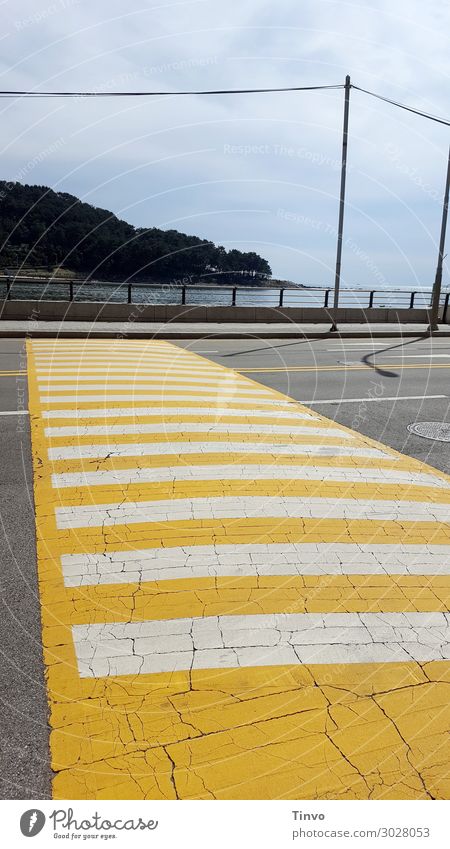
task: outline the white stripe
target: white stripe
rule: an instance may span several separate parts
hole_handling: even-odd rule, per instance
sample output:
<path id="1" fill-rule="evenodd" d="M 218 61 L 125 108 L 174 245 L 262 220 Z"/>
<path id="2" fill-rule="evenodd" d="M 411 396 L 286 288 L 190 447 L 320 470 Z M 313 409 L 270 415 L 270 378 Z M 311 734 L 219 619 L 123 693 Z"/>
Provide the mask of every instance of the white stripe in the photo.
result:
<path id="1" fill-rule="evenodd" d="M 164 349 L 158 348 L 140 347 L 128 348 L 122 347 L 108 348 L 103 346 L 97 349 L 83 348 L 76 350 L 66 350 L 56 349 L 48 351 L 34 351 L 35 358 L 42 360 L 57 357 L 63 359 L 73 359 L 81 357 L 94 357 L 98 355 L 103 358 L 112 356 L 117 357 L 123 355 L 129 356 L 134 355 L 139 356 L 164 358 L 175 357 L 197 360 L 202 359 L 197 353 L 184 348 L 174 347 Z"/>
<path id="2" fill-rule="evenodd" d="M 177 416 L 194 416 L 198 418 L 203 416 L 220 417 L 224 416 L 249 418 L 262 417 L 268 417 L 276 419 L 296 419 L 320 421 L 318 416 L 304 412 L 293 406 L 288 410 L 281 410 L 277 407 L 272 410 L 243 409 L 232 407 L 204 407 L 195 405 L 191 407 L 155 407 L 151 406 L 141 407 L 124 407 L 110 408 L 106 406 L 101 408 L 96 408 L 42 411 L 42 417 L 48 419 L 65 419 L 76 420 L 92 418 L 103 418 L 136 417 L 142 416 L 147 417 L 162 416 L 166 417 Z"/>
<path id="3" fill-rule="evenodd" d="M 128 457 L 173 455 L 182 457 L 186 454 L 224 454 L 233 453 L 273 455 L 276 459 L 277 455 L 331 457 L 361 457 L 399 459 L 396 455 L 391 455 L 376 448 L 333 445 L 290 443 L 286 445 L 281 444 L 240 442 L 220 442 L 185 442 L 111 443 L 92 445 L 63 446 L 48 449 L 48 457 L 52 460 L 80 459 L 85 458 Z"/>
<path id="4" fill-rule="evenodd" d="M 359 349 L 368 348 L 372 349 L 376 352 L 391 347 L 395 347 L 399 344 L 404 344 L 394 341 L 388 341 L 382 339 L 375 341 L 347 342 L 343 340 L 342 345 L 336 347 L 324 349 L 328 352 L 343 352 L 347 349 L 358 351 Z M 321 349 L 319 347 L 316 351 Z"/>
<path id="5" fill-rule="evenodd" d="M 154 351 L 155 350 L 168 351 L 187 350 L 172 343 L 157 342 L 150 340 L 128 340 L 98 339 L 96 340 L 80 340 L 78 343 L 74 342 L 58 341 L 54 343 L 40 343 L 36 340 L 32 340 L 32 349 L 37 352 L 54 351 L 59 352 L 66 351 L 71 352 L 76 352 L 88 350 L 112 350 L 116 351 L 125 349 Z"/>
<path id="6" fill-rule="evenodd" d="M 449 488 L 450 484 L 443 479 L 431 474 L 381 468 L 355 468 L 320 466 L 278 465 L 274 463 L 270 465 L 238 465 L 182 465 L 162 467 L 122 469 L 121 470 L 52 474 L 52 483 L 54 488 L 76 487 L 101 485 L 105 486 L 138 483 L 207 480 L 229 480 L 233 479 L 258 480 L 309 480 L 366 483 L 376 483 L 390 485 L 421 486 L 443 488 Z"/>
<path id="7" fill-rule="evenodd" d="M 130 359 L 133 357 L 163 359 L 167 360 L 176 358 L 199 362 L 205 358 L 184 349 L 175 348 L 163 351 L 143 348 L 137 349 L 124 349 L 106 350 L 102 348 L 97 350 L 83 350 L 75 352 L 67 351 L 39 352 L 35 352 L 34 356 L 36 361 L 48 361 L 56 359 L 67 361 L 74 361 L 83 358 L 94 358 L 98 357 L 102 359 L 126 357 Z"/>
<path id="8" fill-rule="evenodd" d="M 127 390 L 131 392 L 145 390 L 157 390 L 157 394 L 150 396 L 155 399 L 165 399 L 169 401 L 173 399 L 212 400 L 216 397 L 220 400 L 226 396 L 247 399 L 245 403 L 253 402 L 253 400 L 279 398 L 274 390 L 263 390 L 253 389 L 252 385 L 226 386 L 190 386 L 185 384 L 162 387 L 160 383 L 149 383 L 139 381 L 135 383 L 116 383 L 115 381 L 100 383 L 78 385 L 78 380 L 73 383 L 61 384 L 49 386 L 45 383 L 39 383 L 40 392 L 51 392 L 51 399 L 62 400 L 58 392 L 75 392 L 79 391 L 88 392 L 96 393 L 100 390 L 105 395 L 112 391 Z M 185 392 L 190 389 L 192 394 L 183 395 L 171 394 L 180 391 Z M 79 396 L 71 394 L 70 399 L 78 400 Z M 278 403 L 293 403 L 293 400 L 282 401 Z M 212 397 L 202 398 L 205 394 Z M 199 392 L 201 389 L 201 394 L 193 394 Z"/>
<path id="9" fill-rule="evenodd" d="M 445 354 L 441 353 L 419 353 L 408 355 L 410 354 L 392 354 L 388 351 L 386 352 L 382 352 L 382 354 L 391 357 L 389 358 L 410 359 L 416 359 L 441 358 L 448 359 L 450 356 L 449 352 Z"/>
<path id="10" fill-rule="evenodd" d="M 119 354 L 112 356 L 83 356 L 70 358 L 57 357 L 41 358 L 35 357 L 35 363 L 40 369 L 55 366 L 59 368 L 66 367 L 73 368 L 77 366 L 88 366 L 100 364 L 113 365 L 149 366 L 154 365 L 158 367 L 165 367 L 170 368 L 174 365 L 195 367 L 199 366 L 204 367 L 210 363 L 204 358 L 191 358 L 183 356 L 167 357 L 168 356 L 144 355 L 127 356 L 123 354 Z M 211 370 L 225 370 L 225 368 L 217 364 L 211 363 Z"/>
<path id="11" fill-rule="evenodd" d="M 87 367 L 82 366 L 78 367 L 62 368 L 58 367 L 46 369 L 47 368 L 41 368 L 35 369 L 40 380 L 50 374 L 55 375 L 60 374 L 64 377 L 71 374 L 90 374 L 94 375 L 101 374 L 126 374 L 132 377 L 136 375 L 160 375 L 163 379 L 165 375 L 164 369 L 160 367 L 148 365 L 139 366 L 135 361 L 128 366 L 123 367 L 114 365 L 110 367 L 96 368 L 95 365 Z M 194 369 L 196 374 L 208 376 L 215 376 L 219 379 L 228 379 L 228 373 L 224 370 L 200 367 L 186 366 L 167 367 L 171 374 L 183 376 L 186 373 L 190 375 Z"/>
<path id="12" fill-rule="evenodd" d="M 144 339 L 109 338 L 103 339 L 87 337 L 77 339 L 33 339 L 31 343 L 33 348 L 61 348 L 68 347 L 72 348 L 90 346 L 123 346 L 130 345 L 144 347 L 158 347 L 175 348 L 175 344 L 167 340 L 143 338 Z"/>
<path id="13" fill-rule="evenodd" d="M 284 434 L 331 437 L 337 437 L 350 440 L 356 438 L 349 434 L 336 428 L 266 424 L 240 424 L 229 423 L 219 424 L 211 422 L 191 423 L 181 421 L 176 423 L 166 422 L 154 424 L 89 426 L 82 423 L 78 426 L 49 427 L 45 428 L 45 436 L 53 436 L 112 435 L 163 433 L 225 433 L 230 434 L 237 433 Z"/>
<path id="14" fill-rule="evenodd" d="M 137 400 L 141 401 L 145 400 L 169 402 L 184 401 L 193 401 L 198 407 L 198 402 L 214 402 L 214 397 L 204 397 L 204 395 L 168 394 L 138 394 L 132 390 L 127 394 L 110 394 L 106 390 L 104 394 L 96 393 L 88 395 L 61 395 L 53 394 L 49 396 L 40 395 L 41 404 L 72 403 L 76 404 L 83 403 L 105 401 L 103 402 L 123 401 L 132 402 Z M 216 394 L 217 403 L 232 402 L 255 407 L 261 405 L 279 407 L 285 407 L 293 409 L 296 402 L 279 400 L 275 398 L 243 397 L 236 397 L 236 393 L 220 393 Z M 171 408 L 167 407 L 165 412 L 170 412 Z M 229 394 L 229 399 L 225 396 Z"/>
<path id="15" fill-rule="evenodd" d="M 374 663 L 449 660 L 450 656 L 450 613 L 291 613 L 154 620 L 131 623 L 112 623 L 71 626 L 80 676 L 85 677 L 171 672 L 179 670 L 310 664 Z"/>
<path id="16" fill-rule="evenodd" d="M 13 411 L 0 411 L 0 416 L 14 416 L 27 415 L 30 413 L 26 410 L 15 410 Z"/>
<path id="17" fill-rule="evenodd" d="M 61 562 L 65 585 L 70 586 L 140 582 L 224 576 L 230 577 L 290 575 L 450 575 L 450 545 L 419 545 L 299 543 L 277 544 L 225 544 L 156 548 L 128 551 L 114 551 L 107 554 L 74 554 L 62 555 Z"/>
<path id="18" fill-rule="evenodd" d="M 190 383 L 209 385 L 217 386 L 220 391 L 223 387 L 248 389 L 253 387 L 246 378 L 226 375 L 222 377 L 213 377 L 209 378 L 205 376 L 200 377 L 179 375 L 171 377 L 159 374 L 148 377 L 137 372 L 138 373 L 129 373 L 129 385 L 131 380 L 135 384 L 143 383 L 160 387 L 172 382 L 178 384 L 184 380 L 183 388 L 189 388 Z M 92 380 L 97 381 L 100 379 L 98 374 L 89 375 L 73 376 L 72 378 L 68 375 L 63 374 L 55 376 L 53 373 L 46 376 L 42 376 L 38 377 L 40 387 L 44 386 L 49 382 L 64 381 L 65 385 L 71 379 L 76 387 L 81 382 L 88 383 Z M 109 386 L 116 382 L 120 382 L 125 379 L 123 375 L 114 379 L 110 379 L 110 371 L 106 376 L 103 371 L 101 375 Z"/>
<path id="19" fill-rule="evenodd" d="M 53 358 L 68 359 L 74 359 L 82 357 L 94 357 L 98 355 L 103 358 L 109 357 L 134 356 L 165 358 L 172 358 L 176 357 L 183 358 L 190 360 L 197 360 L 204 359 L 196 353 L 187 349 L 182 349 L 177 347 L 173 347 L 169 349 L 160 349 L 144 347 L 135 348 L 109 348 L 102 347 L 95 349 L 84 348 L 76 351 L 70 350 L 34 351 L 35 358 L 41 360 L 47 360 Z"/>
<path id="20" fill-rule="evenodd" d="M 327 404 L 355 403 L 378 402 L 391 401 L 414 400 L 442 399 L 448 396 L 442 395 L 420 395 L 418 396 L 399 396 L 352 398 L 328 399 L 324 399 L 318 400 L 314 399 L 298 402 L 306 405 Z"/>
<path id="21" fill-rule="evenodd" d="M 201 497 L 192 499 L 186 498 L 163 500 L 116 502 L 95 505 L 56 507 L 55 511 L 58 529 L 106 526 L 141 523 L 164 523 L 170 521 L 270 518 L 297 519 L 335 519 L 411 523 L 425 522 L 450 523 L 450 503 L 440 503 L 392 500 L 379 500 L 286 496 L 242 496 Z"/>
<path id="22" fill-rule="evenodd" d="M 40 344 L 36 341 L 32 341 L 32 346 L 33 352 L 40 353 L 62 352 L 75 353 L 87 351 L 120 351 L 124 350 L 139 351 L 151 351 L 174 352 L 187 349 L 181 348 L 172 343 L 155 342 L 150 340 L 127 340 L 99 339 L 97 340 L 82 340 L 77 344 L 73 344 L 69 342 L 59 341 L 54 344 Z"/>

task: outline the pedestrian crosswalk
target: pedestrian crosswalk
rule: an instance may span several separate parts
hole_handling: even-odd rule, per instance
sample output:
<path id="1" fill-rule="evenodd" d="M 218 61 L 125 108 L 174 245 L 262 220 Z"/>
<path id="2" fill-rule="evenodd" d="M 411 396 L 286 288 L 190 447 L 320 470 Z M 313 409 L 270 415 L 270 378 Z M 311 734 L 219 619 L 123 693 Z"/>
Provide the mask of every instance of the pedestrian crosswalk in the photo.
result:
<path id="1" fill-rule="evenodd" d="M 445 798 L 449 783 L 440 765 L 450 721 L 445 707 L 450 670 L 450 479 L 439 472 L 330 421 L 281 394 L 170 343 L 138 340 L 36 340 L 27 343 L 39 579 L 50 710 L 52 760 L 55 798 Z"/>

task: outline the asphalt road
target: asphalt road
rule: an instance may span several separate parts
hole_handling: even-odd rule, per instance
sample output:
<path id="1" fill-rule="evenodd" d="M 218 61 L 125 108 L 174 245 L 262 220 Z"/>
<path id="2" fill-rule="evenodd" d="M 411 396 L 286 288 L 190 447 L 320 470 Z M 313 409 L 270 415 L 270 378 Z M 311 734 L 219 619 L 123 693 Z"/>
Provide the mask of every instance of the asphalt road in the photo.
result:
<path id="1" fill-rule="evenodd" d="M 181 340 L 177 344 L 188 347 L 221 364 L 239 370 L 259 382 L 312 406 L 326 416 L 450 474 L 450 458 L 449 443 L 429 440 L 410 433 L 406 426 L 419 421 L 450 422 L 450 339 L 362 340 L 309 340 L 296 342 L 291 340 L 213 340 Z"/>
<path id="2" fill-rule="evenodd" d="M 450 339 L 364 340 L 227 340 L 181 340 L 177 343 L 221 364 L 241 371 L 256 381 L 279 390 L 319 410 L 322 414 L 450 474 L 449 443 L 433 441 L 411 434 L 406 427 L 416 421 L 449 422 L 450 382 Z M 26 407 L 26 379 L 23 341 L 3 338 L 0 342 L 0 426 L 2 431 L 0 458 L 2 471 L 0 489 L 2 615 L 0 619 L 2 714 L 0 745 L 0 797 L 5 798 L 50 798 L 50 774 L 48 748 L 47 707 L 42 659 L 39 604 L 37 589 L 34 521 L 28 417 L 19 413 Z"/>
<path id="3" fill-rule="evenodd" d="M 0 415 L 1 437 L 0 513 L 1 523 L 0 548 L 1 579 L 0 643 L 2 660 L 0 670 L 1 702 L 0 775 L 0 798 L 51 798 L 48 741 L 47 713 L 48 709 L 43 670 L 39 599 L 37 585 L 33 495 L 28 415 Z M 26 363 L 23 353 L 23 344 L 0 340 L 0 411 L 12 412 L 26 407 Z"/>

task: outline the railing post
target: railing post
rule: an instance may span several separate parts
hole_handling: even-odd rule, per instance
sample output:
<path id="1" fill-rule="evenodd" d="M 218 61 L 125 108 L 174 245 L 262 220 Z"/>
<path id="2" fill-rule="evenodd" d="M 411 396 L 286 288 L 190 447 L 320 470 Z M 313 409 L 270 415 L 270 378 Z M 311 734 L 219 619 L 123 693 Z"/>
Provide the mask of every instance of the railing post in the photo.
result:
<path id="1" fill-rule="evenodd" d="M 325 293 L 324 304 L 324 308 L 327 308 L 329 305 L 329 299 L 330 291 L 328 288 Z"/>
<path id="2" fill-rule="evenodd" d="M 442 320 L 443 323 L 447 323 L 447 317 L 449 305 L 450 295 L 450 293 L 446 293 L 444 301 Z"/>
<path id="3" fill-rule="evenodd" d="M 409 310 L 414 308 L 414 303 L 416 294 L 417 294 L 416 292 L 412 292 L 410 298 Z"/>
<path id="4" fill-rule="evenodd" d="M 74 300 L 74 295 L 73 282 L 69 282 L 69 300 L 72 301 Z"/>
<path id="5" fill-rule="evenodd" d="M 183 286 L 181 292 L 181 304 L 184 305 L 186 304 L 186 288 L 187 287 Z"/>
<path id="6" fill-rule="evenodd" d="M 131 304 L 132 302 L 132 285 L 133 284 L 129 283 L 127 289 L 127 300 L 128 304 Z"/>
<path id="7" fill-rule="evenodd" d="M 286 291 L 282 288 L 283 289 L 280 289 L 279 303 L 279 307 L 281 307 L 283 306 L 284 296 L 284 291 Z"/>
<path id="8" fill-rule="evenodd" d="M 232 306 L 235 306 L 236 304 L 237 287 L 233 287 L 232 294 Z"/>
<path id="9" fill-rule="evenodd" d="M 375 291 L 371 290 L 373 291 L 370 291 L 369 299 L 368 308 L 373 308 L 373 304 L 374 300 Z"/>

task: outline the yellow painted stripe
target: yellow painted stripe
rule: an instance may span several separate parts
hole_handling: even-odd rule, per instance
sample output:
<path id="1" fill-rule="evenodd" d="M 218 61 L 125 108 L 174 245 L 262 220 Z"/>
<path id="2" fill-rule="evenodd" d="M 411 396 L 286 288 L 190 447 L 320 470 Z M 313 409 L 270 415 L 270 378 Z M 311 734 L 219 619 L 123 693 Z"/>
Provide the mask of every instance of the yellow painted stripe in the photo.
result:
<path id="1" fill-rule="evenodd" d="M 331 457 L 299 455 L 279 455 L 263 453 L 264 444 L 261 444 L 261 453 L 248 454 L 239 452 L 233 453 L 189 454 L 189 465 L 202 466 L 225 464 L 230 466 L 270 464 L 275 467 L 292 466 L 304 466 L 337 467 L 345 469 L 368 468 L 398 469 L 404 471 L 420 471 L 424 468 L 419 461 L 405 457 L 401 459 L 341 456 Z M 162 468 L 175 465 L 186 465 L 186 455 L 178 454 L 174 450 L 173 454 L 139 456 L 133 457 L 108 457 L 101 459 L 82 458 L 71 460 L 51 460 L 51 471 L 55 473 L 74 472 L 111 471 L 125 469 L 148 468 Z"/>
<path id="2" fill-rule="evenodd" d="M 274 613 L 331 612 L 439 612 L 448 610 L 450 603 L 450 576 L 375 576 L 371 575 L 250 578 L 196 578 L 194 589 L 190 580 L 181 580 L 157 582 L 63 588 L 59 580 L 52 581 L 49 574 L 42 600 L 51 603 L 52 618 L 47 622 L 46 645 L 59 639 L 60 623 L 69 605 L 70 618 L 67 624 L 161 620 L 192 616 L 245 615 Z"/>
<path id="3" fill-rule="evenodd" d="M 59 531 L 45 506 L 39 514 L 38 543 L 40 553 L 48 558 L 56 553 L 98 553 L 119 550 L 139 550 L 144 548 L 201 545 L 254 543 L 260 544 L 293 542 L 314 543 L 319 542 L 342 543 L 433 544 L 450 544 L 450 526 L 425 522 L 400 523 L 391 521 L 379 523 L 367 520 L 317 519 L 279 520 L 253 518 L 249 520 L 237 519 L 174 521 L 163 523 L 152 523 L 152 527 L 145 523 L 135 523 L 129 526 L 121 525 L 106 526 L 103 532 L 97 527 Z"/>
<path id="4" fill-rule="evenodd" d="M 270 433 L 266 434 L 236 432 L 231 434 L 224 433 L 194 432 L 186 432 L 181 431 L 168 434 L 164 433 L 132 434 L 96 435 L 60 436 L 52 435 L 44 438 L 48 447 L 79 445 L 104 445 L 112 442 L 124 444 L 170 443 L 176 446 L 177 442 L 189 442 L 203 444 L 210 442 L 223 442 L 228 445 L 234 441 L 240 442 L 259 443 L 263 449 L 265 444 L 295 445 L 308 444 L 349 446 L 356 447 L 369 444 L 363 439 L 350 442 L 338 436 L 333 436 L 312 434 L 298 435 Z M 44 427 L 49 425 L 45 420 Z M 105 424 L 104 419 L 101 424 Z"/>

